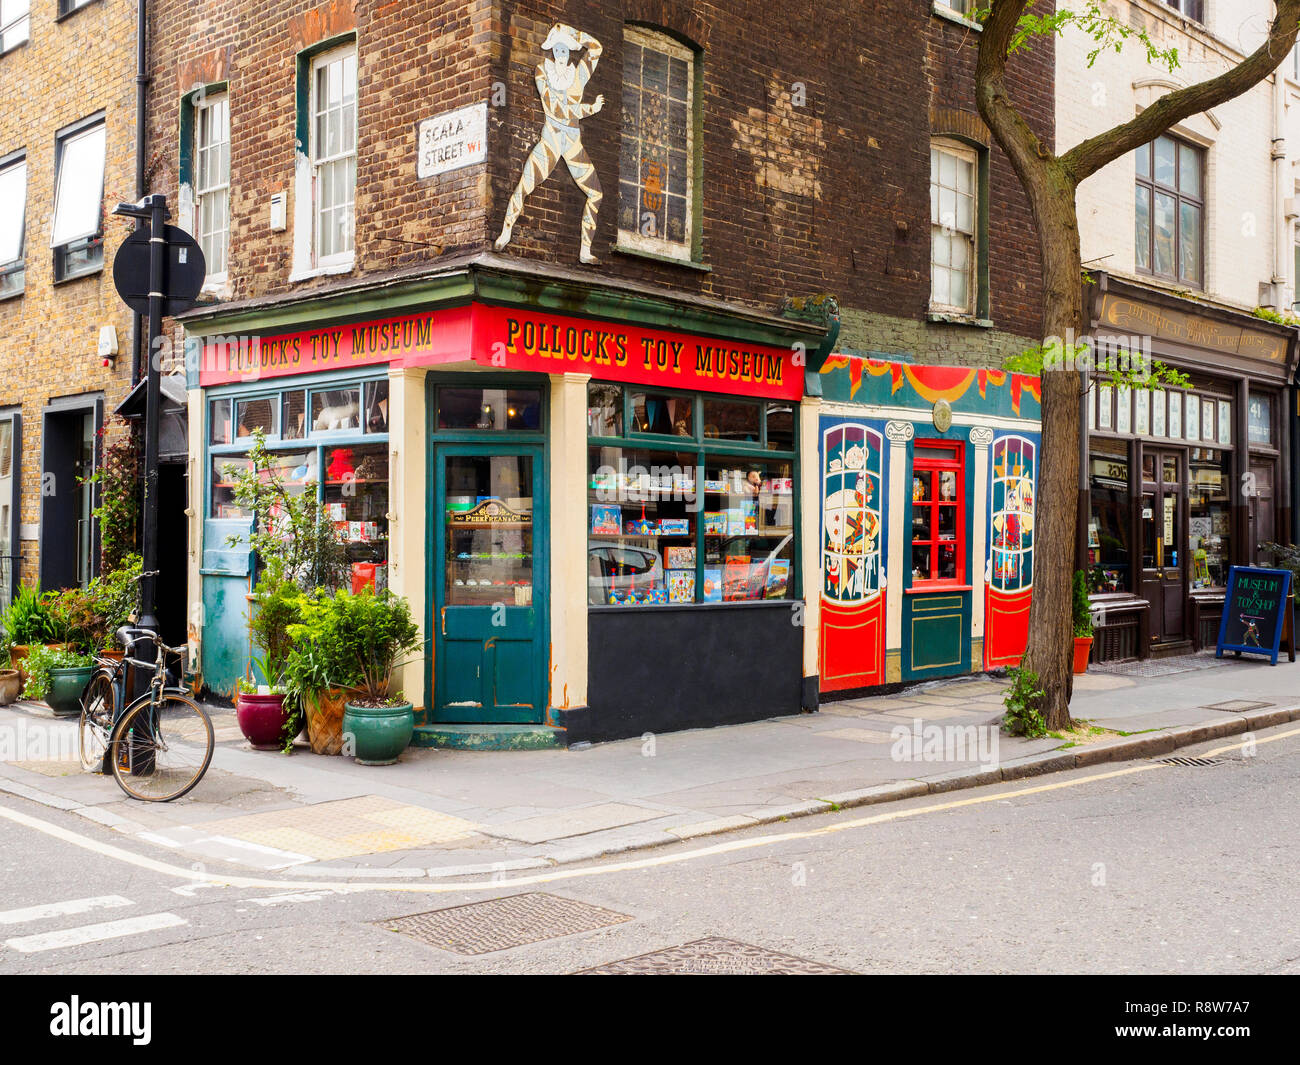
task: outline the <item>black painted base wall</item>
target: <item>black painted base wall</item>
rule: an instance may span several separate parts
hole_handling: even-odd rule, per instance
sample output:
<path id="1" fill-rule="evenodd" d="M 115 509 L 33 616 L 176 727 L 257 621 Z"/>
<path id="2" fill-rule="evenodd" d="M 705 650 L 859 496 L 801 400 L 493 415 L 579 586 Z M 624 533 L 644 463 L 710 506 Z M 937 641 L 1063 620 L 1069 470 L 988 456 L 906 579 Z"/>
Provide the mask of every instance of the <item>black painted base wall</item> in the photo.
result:
<path id="1" fill-rule="evenodd" d="M 564 716 L 568 743 L 626 738 L 643 734 L 743 722 L 800 712 L 803 693 L 802 660 L 803 628 L 796 624 L 795 604 L 787 602 L 589 610 L 589 705 Z"/>

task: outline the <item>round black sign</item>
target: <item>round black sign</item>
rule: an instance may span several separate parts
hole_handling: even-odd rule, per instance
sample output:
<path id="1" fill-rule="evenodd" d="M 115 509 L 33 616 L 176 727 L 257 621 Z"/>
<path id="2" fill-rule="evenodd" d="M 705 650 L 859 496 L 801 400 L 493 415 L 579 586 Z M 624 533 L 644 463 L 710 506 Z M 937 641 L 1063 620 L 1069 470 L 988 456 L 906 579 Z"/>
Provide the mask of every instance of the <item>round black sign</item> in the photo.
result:
<path id="1" fill-rule="evenodd" d="M 172 316 L 193 307 L 201 290 L 206 274 L 206 265 L 202 251 L 193 237 L 178 227 L 166 225 L 163 233 L 167 241 L 163 289 L 164 295 L 163 316 Z M 142 222 L 120 247 L 114 259 L 113 276 L 116 289 L 126 304 L 142 315 L 149 314 L 150 227 Z"/>

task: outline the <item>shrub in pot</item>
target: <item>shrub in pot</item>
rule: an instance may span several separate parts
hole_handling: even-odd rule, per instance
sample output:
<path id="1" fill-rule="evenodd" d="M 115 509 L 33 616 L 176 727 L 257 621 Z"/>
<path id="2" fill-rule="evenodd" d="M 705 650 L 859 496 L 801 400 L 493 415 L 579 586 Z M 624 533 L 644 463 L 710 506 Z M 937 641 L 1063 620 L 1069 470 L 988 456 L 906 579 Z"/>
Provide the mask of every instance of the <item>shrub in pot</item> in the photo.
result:
<path id="1" fill-rule="evenodd" d="M 283 579 L 281 566 L 272 564 L 254 589 L 249 631 L 254 643 L 263 653 L 251 665 L 250 673 L 241 684 L 236 706 L 237 721 L 246 739 L 257 749 L 288 749 L 302 728 L 302 718 L 298 700 L 290 697 L 285 675 L 286 662 L 291 645 L 288 626 L 298 620 L 298 603 L 302 595 L 294 584 Z"/>
<path id="2" fill-rule="evenodd" d="M 314 594 L 300 599 L 300 621 L 288 627 L 294 643 L 285 662 L 289 690 L 300 698 L 306 716 L 308 737 L 313 753 L 336 756 L 343 748 L 343 718 L 347 694 L 360 682 L 361 674 L 341 634 L 342 603 L 333 596 L 319 590 Z"/>
<path id="3" fill-rule="evenodd" d="M 0 630 L 0 706 L 9 705 L 16 700 L 21 691 L 22 683 L 21 677 L 17 670 L 10 667 L 10 643 L 4 632 Z"/>
<path id="4" fill-rule="evenodd" d="M 23 696 L 28 699 L 44 700 L 58 716 L 71 716 L 79 714 L 81 697 L 95 669 L 95 662 L 91 655 L 69 649 L 44 646 L 30 648 L 26 661 L 27 680 L 23 688 Z"/>
<path id="5" fill-rule="evenodd" d="M 344 740 L 350 743 L 358 764 L 381 765 L 394 763 L 413 737 L 414 719 L 412 704 L 392 688 L 394 669 L 421 646 L 418 628 L 411 619 L 407 601 L 387 591 L 377 593 L 368 589 L 359 595 L 341 591 L 334 596 L 338 613 L 339 637 L 348 659 L 361 676 L 355 690 L 346 702 L 343 721 Z"/>
<path id="6" fill-rule="evenodd" d="M 1086 574 L 1081 570 L 1076 570 L 1073 580 L 1073 624 L 1074 646 L 1073 673 L 1082 674 L 1086 672 L 1093 640 L 1093 629 Z"/>
<path id="7" fill-rule="evenodd" d="M 58 629 L 48 597 L 42 596 L 38 588 L 22 585 L 0 621 L 11 644 L 11 665 L 19 671 L 25 681 L 25 661 L 31 648 L 54 643 L 58 637 Z"/>

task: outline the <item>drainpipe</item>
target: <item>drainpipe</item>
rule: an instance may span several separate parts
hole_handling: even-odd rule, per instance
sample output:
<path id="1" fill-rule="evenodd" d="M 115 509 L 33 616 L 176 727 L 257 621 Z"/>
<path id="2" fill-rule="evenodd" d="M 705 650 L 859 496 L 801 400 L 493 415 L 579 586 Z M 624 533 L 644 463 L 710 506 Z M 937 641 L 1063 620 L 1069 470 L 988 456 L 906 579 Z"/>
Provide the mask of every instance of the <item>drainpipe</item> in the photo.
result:
<path id="1" fill-rule="evenodd" d="M 1290 220 L 1287 213 L 1287 201 L 1294 196 L 1294 189 L 1286 188 L 1288 167 L 1287 162 L 1285 116 L 1287 97 L 1286 80 L 1280 67 L 1274 73 L 1273 81 L 1271 158 L 1273 177 L 1273 207 L 1274 255 L 1272 285 L 1274 302 L 1279 313 L 1290 310 L 1285 303 L 1285 290 L 1294 265 L 1291 254 L 1293 244 L 1290 234 Z"/>
<path id="2" fill-rule="evenodd" d="M 135 190 L 136 201 L 140 202 L 147 193 L 146 182 L 147 89 L 149 80 L 147 69 L 147 0 L 137 0 L 136 127 Z M 141 378 L 142 315 L 132 312 L 131 364 L 131 385 L 134 390 Z"/>

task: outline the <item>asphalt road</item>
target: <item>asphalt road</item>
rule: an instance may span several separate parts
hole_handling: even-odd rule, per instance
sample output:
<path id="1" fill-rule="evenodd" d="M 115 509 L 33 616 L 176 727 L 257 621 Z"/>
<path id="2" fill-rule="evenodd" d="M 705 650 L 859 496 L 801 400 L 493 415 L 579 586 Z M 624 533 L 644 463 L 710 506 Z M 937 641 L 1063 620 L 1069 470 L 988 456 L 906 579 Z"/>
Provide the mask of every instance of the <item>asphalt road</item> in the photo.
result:
<path id="1" fill-rule="evenodd" d="M 854 972 L 995 973 L 1300 973 L 1300 941 L 1294 916 L 1300 903 L 1300 730 L 1291 725 L 1261 732 L 1254 753 L 1226 750 L 1216 766 L 1182 768 L 1132 762 L 825 815 L 519 877 L 430 891 L 428 883 L 393 890 L 371 882 L 352 894 L 340 883 L 197 886 L 168 852 L 148 850 L 72 815 L 3 795 L 0 806 L 0 973 L 569 973 L 715 936 Z M 538 892 L 603 908 L 594 919 L 617 923 L 473 956 L 442 949 L 386 927 L 394 918 Z M 435 939 L 481 949 L 515 920 L 536 934 L 565 903 L 542 898 L 542 913 L 440 914 Z M 694 967 L 763 969 L 764 957 L 699 950 Z M 1235 738 L 1177 752 L 1184 757 L 1242 743 Z M 215 867 L 198 873 L 248 873 Z"/>

